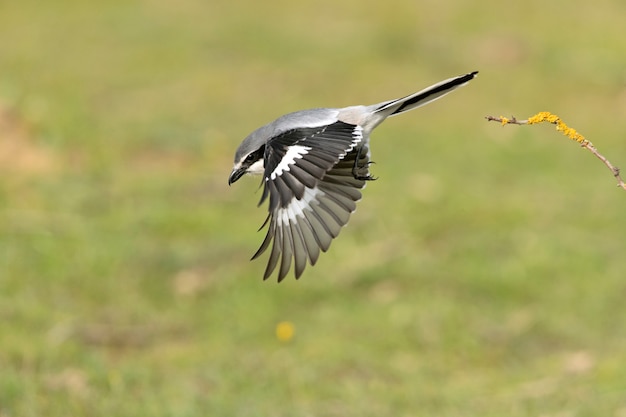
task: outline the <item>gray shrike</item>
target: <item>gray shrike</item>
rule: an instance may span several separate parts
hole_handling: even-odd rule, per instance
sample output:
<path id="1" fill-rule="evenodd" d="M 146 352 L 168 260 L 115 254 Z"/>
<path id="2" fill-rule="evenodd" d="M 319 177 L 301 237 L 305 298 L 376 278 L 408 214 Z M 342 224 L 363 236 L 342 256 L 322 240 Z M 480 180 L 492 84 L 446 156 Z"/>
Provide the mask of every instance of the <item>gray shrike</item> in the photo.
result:
<path id="1" fill-rule="evenodd" d="M 268 278 L 280 263 L 278 282 L 282 281 L 287 274 L 293 260 L 296 279 L 300 277 L 309 261 L 312 266 L 317 262 L 321 250 L 325 252 L 355 210 L 366 182 L 375 179 L 369 173 L 370 157 L 369 141 L 371 131 L 387 118 L 432 102 L 473 79 L 478 72 L 473 72 L 445 80 L 405 97 L 372 105 L 361 105 L 342 108 L 321 108 L 299 111 L 285 115 L 256 130 L 244 139 L 235 153 L 233 169 L 228 180 L 229 186 L 246 174 L 262 174 L 263 190 L 259 206 L 269 197 L 269 214 L 261 229 L 270 222 L 266 237 L 252 259 L 256 259 L 273 243 L 264 278 Z"/>

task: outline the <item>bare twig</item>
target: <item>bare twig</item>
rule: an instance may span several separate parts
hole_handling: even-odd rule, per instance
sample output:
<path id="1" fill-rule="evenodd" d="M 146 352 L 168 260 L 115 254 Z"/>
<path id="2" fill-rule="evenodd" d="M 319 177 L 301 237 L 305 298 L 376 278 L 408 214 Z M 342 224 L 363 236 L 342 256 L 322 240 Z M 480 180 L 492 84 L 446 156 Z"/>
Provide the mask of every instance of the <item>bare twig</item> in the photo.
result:
<path id="1" fill-rule="evenodd" d="M 543 122 L 547 122 L 556 125 L 556 129 L 569 138 L 581 144 L 580 145 L 588 150 L 604 163 L 611 171 L 618 183 L 617 185 L 626 191 L 626 185 L 620 176 L 620 170 L 609 162 L 608 159 L 598 152 L 591 142 L 586 139 L 574 129 L 569 127 L 557 116 L 548 112 L 541 112 L 525 120 L 519 120 L 514 117 L 509 118 L 503 117 L 486 116 L 487 121 L 495 121 L 500 122 L 503 126 L 509 124 L 523 125 L 530 124 L 535 124 Z"/>

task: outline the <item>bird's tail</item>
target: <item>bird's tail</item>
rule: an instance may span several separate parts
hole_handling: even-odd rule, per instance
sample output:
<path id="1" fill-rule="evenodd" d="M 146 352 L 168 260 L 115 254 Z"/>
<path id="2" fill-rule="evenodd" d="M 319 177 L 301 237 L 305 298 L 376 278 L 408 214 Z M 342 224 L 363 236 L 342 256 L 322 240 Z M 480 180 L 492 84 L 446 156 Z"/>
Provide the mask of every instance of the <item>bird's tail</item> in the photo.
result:
<path id="1" fill-rule="evenodd" d="M 475 77 L 478 71 L 475 71 L 470 73 L 444 80 L 420 91 L 405 97 L 380 104 L 373 112 L 380 115 L 384 118 L 417 108 L 440 98 L 458 87 L 465 85 Z"/>

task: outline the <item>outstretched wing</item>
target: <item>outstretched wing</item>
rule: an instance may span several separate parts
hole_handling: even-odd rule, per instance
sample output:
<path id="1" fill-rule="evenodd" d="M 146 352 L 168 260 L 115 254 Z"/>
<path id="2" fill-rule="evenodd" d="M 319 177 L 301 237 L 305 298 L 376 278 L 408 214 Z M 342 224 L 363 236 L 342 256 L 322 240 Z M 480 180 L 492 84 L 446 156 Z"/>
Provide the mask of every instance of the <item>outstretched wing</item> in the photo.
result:
<path id="1" fill-rule="evenodd" d="M 338 121 L 329 125 L 289 130 L 269 140 L 265 150 L 264 190 L 259 205 L 269 197 L 269 215 L 262 228 L 269 222 L 269 227 L 263 243 L 252 258 L 257 258 L 273 243 L 264 279 L 268 278 L 280 263 L 278 282 L 287 275 L 293 259 L 296 279 L 300 277 L 308 261 L 314 266 L 319 256 L 320 250 L 324 252 L 328 249 L 333 238 L 337 237 L 342 227 L 348 222 L 350 214 L 356 209 L 356 203 L 361 197 L 360 189 L 364 188 L 365 180 L 354 177 L 353 170 L 357 156 L 359 167 L 368 167 L 368 150 L 363 147 L 362 127 Z"/>

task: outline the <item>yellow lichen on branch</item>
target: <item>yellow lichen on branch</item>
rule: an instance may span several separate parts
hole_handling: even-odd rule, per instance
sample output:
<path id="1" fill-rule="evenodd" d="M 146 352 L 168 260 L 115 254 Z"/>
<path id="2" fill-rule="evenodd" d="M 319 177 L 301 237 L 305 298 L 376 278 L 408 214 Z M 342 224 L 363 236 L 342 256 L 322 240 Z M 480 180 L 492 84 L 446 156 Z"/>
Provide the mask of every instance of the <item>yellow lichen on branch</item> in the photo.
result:
<path id="1" fill-rule="evenodd" d="M 527 119 L 527 124 L 535 124 L 543 122 L 547 122 L 556 125 L 556 129 L 562 132 L 566 136 L 573 140 L 582 144 L 588 141 L 580 134 L 574 129 L 569 127 L 557 116 L 549 112 L 544 111 L 537 114 Z"/>
<path id="2" fill-rule="evenodd" d="M 600 154 L 590 141 L 586 139 L 574 129 L 568 126 L 562 121 L 560 117 L 549 112 L 544 111 L 532 116 L 525 120 L 518 120 L 514 117 L 508 118 L 500 116 L 501 117 L 486 116 L 486 120 L 500 122 L 503 126 L 508 124 L 527 125 L 537 124 L 543 122 L 547 122 L 556 125 L 556 129 L 569 138 L 581 144 L 581 146 L 587 149 L 605 164 L 611 171 L 618 182 L 618 186 L 626 191 L 626 185 L 620 176 L 620 170 L 609 162 L 604 156 Z"/>

